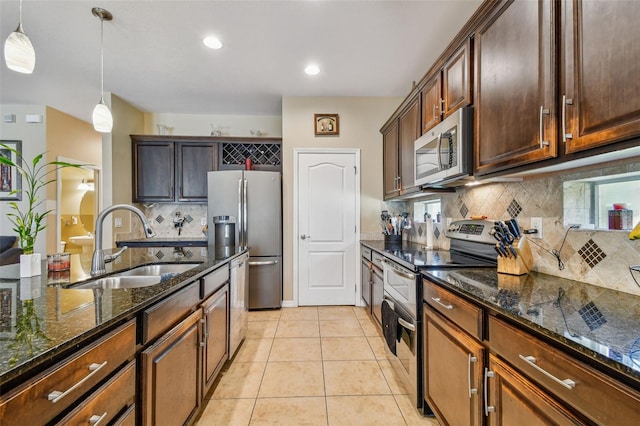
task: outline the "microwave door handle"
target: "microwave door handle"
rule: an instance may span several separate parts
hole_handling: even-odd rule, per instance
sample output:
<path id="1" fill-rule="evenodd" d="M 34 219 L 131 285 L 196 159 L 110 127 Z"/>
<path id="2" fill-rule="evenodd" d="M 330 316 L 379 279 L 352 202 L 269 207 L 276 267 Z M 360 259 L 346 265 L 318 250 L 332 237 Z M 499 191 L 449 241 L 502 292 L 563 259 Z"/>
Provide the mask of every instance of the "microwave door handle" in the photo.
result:
<path id="1" fill-rule="evenodd" d="M 437 154 L 438 166 L 438 170 L 442 170 L 443 168 L 442 166 L 441 153 L 442 137 L 442 133 L 439 133 L 437 147 Z"/>

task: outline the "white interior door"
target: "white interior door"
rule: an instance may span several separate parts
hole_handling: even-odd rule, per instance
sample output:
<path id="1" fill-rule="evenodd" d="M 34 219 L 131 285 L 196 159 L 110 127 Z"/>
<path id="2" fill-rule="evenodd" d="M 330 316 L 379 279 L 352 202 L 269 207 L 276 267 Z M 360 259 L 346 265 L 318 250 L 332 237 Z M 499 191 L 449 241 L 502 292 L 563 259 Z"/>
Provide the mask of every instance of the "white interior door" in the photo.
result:
<path id="1" fill-rule="evenodd" d="M 357 179 L 357 152 L 337 152 L 299 152 L 297 158 L 298 181 L 297 190 L 297 239 L 298 255 L 297 276 L 299 294 L 298 305 L 354 305 L 356 300 L 356 260 L 357 229 L 359 210 L 359 185 Z"/>

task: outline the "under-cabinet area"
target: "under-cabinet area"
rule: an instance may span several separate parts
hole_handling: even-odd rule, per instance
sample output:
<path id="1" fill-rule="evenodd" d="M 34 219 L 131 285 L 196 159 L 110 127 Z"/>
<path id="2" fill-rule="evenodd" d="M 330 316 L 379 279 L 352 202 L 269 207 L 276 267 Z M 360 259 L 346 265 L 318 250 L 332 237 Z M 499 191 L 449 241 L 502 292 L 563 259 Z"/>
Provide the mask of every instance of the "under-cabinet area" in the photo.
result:
<path id="1" fill-rule="evenodd" d="M 168 274 L 157 284 L 145 287 L 117 288 L 99 288 L 90 284 L 97 281 L 89 276 L 64 286 L 48 284 L 46 275 L 31 279 L 33 299 L 19 299 L 21 327 L 13 338 L 2 340 L 0 414 L 3 425 L 76 424 L 191 424 L 199 414 L 205 394 L 212 386 L 224 363 L 233 355 L 229 350 L 231 330 L 231 293 L 246 294 L 246 289 L 231 291 L 234 285 L 245 284 L 231 279 L 230 264 L 233 259 L 244 256 L 247 250 L 239 250 L 225 259 L 193 256 L 181 273 Z M 150 263 L 157 264 L 144 249 L 129 249 L 120 267 L 122 272 Z M 238 342 L 245 337 L 247 313 L 237 313 L 233 332 Z M 233 309 L 246 311 L 246 303 L 236 299 Z M 9 276 L 18 271 L 11 266 L 2 268 Z"/>
<path id="2" fill-rule="evenodd" d="M 524 418 L 530 425 L 567 424 L 635 425 L 640 419 L 640 363 L 637 358 L 637 318 L 629 314 L 629 308 L 636 298 L 576 282 L 534 273 L 521 277 L 499 274 L 492 270 L 460 270 L 427 271 L 424 280 L 424 364 L 423 377 L 426 402 L 442 424 L 496 425 L 505 424 L 521 424 Z"/>

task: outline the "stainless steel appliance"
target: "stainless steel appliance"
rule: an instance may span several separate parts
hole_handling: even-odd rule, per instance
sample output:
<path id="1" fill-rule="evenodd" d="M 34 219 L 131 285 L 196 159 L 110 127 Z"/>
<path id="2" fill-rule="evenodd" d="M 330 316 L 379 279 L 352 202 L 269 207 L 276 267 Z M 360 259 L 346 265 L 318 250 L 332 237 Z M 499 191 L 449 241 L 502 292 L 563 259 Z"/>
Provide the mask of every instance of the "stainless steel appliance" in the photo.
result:
<path id="1" fill-rule="evenodd" d="M 428 415 L 433 414 L 424 401 L 422 385 L 423 359 L 422 335 L 423 293 L 420 270 L 427 269 L 470 267 L 495 267 L 497 263 L 497 255 L 494 248 L 496 241 L 489 232 L 493 229 L 494 221 L 460 220 L 452 223 L 446 231 L 446 236 L 451 239 L 450 250 L 428 250 L 418 244 L 405 244 L 400 248 L 393 246 L 385 247 L 384 273 L 383 277 L 384 299 L 383 303 L 388 305 L 387 310 L 383 305 L 382 314 L 382 327 L 393 327 L 396 331 L 395 343 L 387 341 L 386 354 L 397 376 L 401 378 L 417 407 Z"/>
<path id="2" fill-rule="evenodd" d="M 473 107 L 466 107 L 458 110 L 419 138 L 414 142 L 415 156 L 415 185 L 425 187 L 432 187 L 453 186 L 461 182 L 457 182 L 472 175 L 473 165 L 472 157 L 473 149 Z"/>
<path id="3" fill-rule="evenodd" d="M 248 325 L 248 302 L 247 298 L 248 288 L 248 275 L 247 271 L 249 258 L 249 254 L 244 254 L 232 260 L 229 265 L 230 271 L 230 313 L 229 322 L 230 326 L 229 341 L 229 358 L 233 357 L 239 345 L 246 336 Z"/>
<path id="4" fill-rule="evenodd" d="M 208 207 L 209 227 L 213 228 L 213 220 L 218 216 L 230 216 L 236 218 L 235 241 L 239 247 L 250 247 L 249 272 L 248 309 L 281 308 L 282 294 L 282 231 L 281 176 L 279 172 L 261 171 L 232 170 L 208 172 Z M 208 243 L 210 248 L 216 247 L 215 232 L 208 232 Z"/>

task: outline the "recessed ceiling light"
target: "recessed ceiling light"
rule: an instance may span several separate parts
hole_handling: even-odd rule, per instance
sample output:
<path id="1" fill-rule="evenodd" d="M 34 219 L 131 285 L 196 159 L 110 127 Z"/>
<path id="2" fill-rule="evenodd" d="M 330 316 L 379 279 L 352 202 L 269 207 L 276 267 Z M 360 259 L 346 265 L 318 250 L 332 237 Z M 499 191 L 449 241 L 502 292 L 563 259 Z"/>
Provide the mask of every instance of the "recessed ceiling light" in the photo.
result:
<path id="1" fill-rule="evenodd" d="M 309 75 L 317 75 L 320 71 L 319 67 L 318 66 L 314 64 L 309 64 L 305 69 L 305 73 Z"/>
<path id="2" fill-rule="evenodd" d="M 220 49 L 223 45 L 222 43 L 217 37 L 213 36 L 209 36 L 203 39 L 203 43 L 208 47 L 212 49 Z"/>

